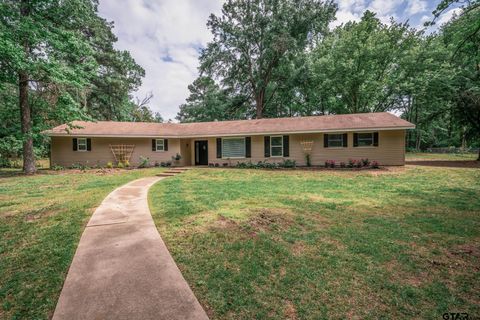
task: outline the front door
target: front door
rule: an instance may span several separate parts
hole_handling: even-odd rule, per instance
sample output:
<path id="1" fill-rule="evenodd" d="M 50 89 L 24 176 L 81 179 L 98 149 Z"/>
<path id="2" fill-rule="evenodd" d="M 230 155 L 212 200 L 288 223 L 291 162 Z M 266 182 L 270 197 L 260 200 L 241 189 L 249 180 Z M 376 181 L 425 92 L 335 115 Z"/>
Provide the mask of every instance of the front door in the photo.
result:
<path id="1" fill-rule="evenodd" d="M 200 141 L 195 141 L 195 165 L 208 165 L 208 142 L 207 140 L 204 140 Z"/>

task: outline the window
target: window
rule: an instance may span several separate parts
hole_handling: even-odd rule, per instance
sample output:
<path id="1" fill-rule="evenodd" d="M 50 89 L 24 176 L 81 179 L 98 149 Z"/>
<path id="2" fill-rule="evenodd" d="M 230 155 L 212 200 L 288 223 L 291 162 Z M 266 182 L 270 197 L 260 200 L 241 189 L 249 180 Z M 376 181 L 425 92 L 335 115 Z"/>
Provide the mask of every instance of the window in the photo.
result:
<path id="1" fill-rule="evenodd" d="M 163 151 L 165 150 L 164 145 L 164 139 L 156 139 L 156 149 L 154 150 L 159 151 Z"/>
<path id="2" fill-rule="evenodd" d="M 274 157 L 282 157 L 283 155 L 283 136 L 272 136 L 271 139 L 271 156 Z"/>
<path id="3" fill-rule="evenodd" d="M 373 146 L 374 144 L 374 134 L 372 133 L 357 133 L 357 146 Z"/>
<path id="4" fill-rule="evenodd" d="M 343 147 L 343 134 L 328 134 L 328 147 Z"/>
<path id="5" fill-rule="evenodd" d="M 223 138 L 222 141 L 222 158 L 245 158 L 246 149 L 245 144 L 245 139 L 246 138 L 243 137 L 239 138 Z"/>
<path id="6" fill-rule="evenodd" d="M 77 141 L 77 150 L 80 151 L 87 151 L 87 139 L 85 138 L 78 138 Z"/>

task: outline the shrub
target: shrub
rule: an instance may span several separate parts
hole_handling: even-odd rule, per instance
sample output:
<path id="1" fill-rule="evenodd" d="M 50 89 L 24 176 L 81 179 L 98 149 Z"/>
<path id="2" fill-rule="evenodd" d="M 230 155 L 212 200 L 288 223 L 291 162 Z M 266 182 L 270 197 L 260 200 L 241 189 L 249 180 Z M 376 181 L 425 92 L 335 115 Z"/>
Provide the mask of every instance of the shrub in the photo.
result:
<path id="1" fill-rule="evenodd" d="M 129 160 L 125 160 L 124 162 L 124 166 L 127 168 L 131 166 L 130 165 Z"/>
<path id="2" fill-rule="evenodd" d="M 307 167 L 311 167 L 311 155 L 308 153 L 307 152 L 305 156 L 306 162 Z"/>
<path id="3" fill-rule="evenodd" d="M 172 164 L 172 162 L 171 161 L 167 161 L 166 163 L 166 167 L 170 167 Z"/>
<path id="4" fill-rule="evenodd" d="M 90 167 L 86 165 L 79 163 L 75 163 L 70 166 L 70 169 L 75 169 L 84 171 L 90 169 Z"/>
<path id="5" fill-rule="evenodd" d="M 366 167 L 368 167 L 370 164 L 370 160 L 367 158 L 363 159 L 361 159 L 362 165 Z"/>
<path id="6" fill-rule="evenodd" d="M 125 166 L 123 162 L 118 162 L 117 167 L 118 168 L 124 168 Z"/>
<path id="7" fill-rule="evenodd" d="M 210 163 L 209 162 L 208 167 L 214 167 L 214 163 Z"/>
<path id="8" fill-rule="evenodd" d="M 352 159 L 349 159 L 348 162 L 348 167 L 351 168 L 355 167 L 356 165 L 356 160 Z"/>
<path id="9" fill-rule="evenodd" d="M 228 163 L 223 163 L 223 165 L 222 163 L 223 167 L 228 167 Z"/>
<path id="10" fill-rule="evenodd" d="M 108 163 L 107 161 L 106 167 L 110 169 L 113 168 L 113 164 L 110 160 Z"/>
<path id="11" fill-rule="evenodd" d="M 63 170 L 66 169 L 62 166 L 55 164 L 51 167 L 52 170 L 57 171 Z"/>
<path id="12" fill-rule="evenodd" d="M 325 161 L 325 167 L 328 168 L 335 168 L 335 160 L 329 160 Z"/>
<path id="13" fill-rule="evenodd" d="M 140 156 L 140 162 L 138 167 L 141 168 L 146 168 L 149 164 L 149 159 L 148 157 Z"/>
<path id="14" fill-rule="evenodd" d="M 372 161 L 371 164 L 371 168 L 378 169 L 380 165 L 379 164 L 377 161 Z"/>
<path id="15" fill-rule="evenodd" d="M 296 166 L 296 161 L 294 161 L 296 160 L 286 159 L 282 161 L 279 165 L 280 167 L 287 168 L 295 168 Z"/>
<path id="16" fill-rule="evenodd" d="M 178 152 L 175 156 L 172 156 L 172 160 L 177 161 L 181 160 L 182 157 L 181 156 Z"/>
<path id="17" fill-rule="evenodd" d="M 361 161 L 356 161 L 356 166 L 357 168 L 361 168 L 362 166 L 363 165 Z"/>
<path id="18" fill-rule="evenodd" d="M 9 168 L 13 167 L 13 164 L 11 160 L 7 158 L 1 157 L 0 158 L 0 168 Z"/>
<path id="19" fill-rule="evenodd" d="M 157 167 L 162 166 L 160 165 L 162 164 L 157 161 L 155 161 L 154 166 Z"/>
<path id="20" fill-rule="evenodd" d="M 346 168 L 346 166 L 347 166 L 345 162 L 340 162 L 340 167 L 342 168 Z"/>
<path id="21" fill-rule="evenodd" d="M 215 167 L 219 167 L 220 166 L 219 163 L 215 163 L 214 165 Z"/>

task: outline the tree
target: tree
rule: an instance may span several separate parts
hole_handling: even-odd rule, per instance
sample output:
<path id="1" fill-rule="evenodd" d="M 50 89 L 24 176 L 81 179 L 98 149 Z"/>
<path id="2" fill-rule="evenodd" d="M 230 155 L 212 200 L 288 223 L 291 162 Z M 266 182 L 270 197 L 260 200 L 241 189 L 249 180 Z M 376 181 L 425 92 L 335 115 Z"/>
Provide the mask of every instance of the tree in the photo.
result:
<path id="1" fill-rule="evenodd" d="M 374 13 L 366 11 L 359 22 L 349 22 L 336 28 L 333 32 L 326 37 L 312 53 L 313 80 L 316 84 L 317 99 L 323 100 L 319 105 L 328 105 L 329 112 L 336 113 L 354 113 L 387 111 L 393 109 L 398 105 L 400 96 L 397 89 L 401 81 L 402 71 L 400 67 L 400 62 L 417 37 L 414 31 L 409 29 L 408 24 L 400 24 L 393 21 L 388 25 L 381 23 Z"/>
<path id="2" fill-rule="evenodd" d="M 456 93 L 453 99 L 456 114 L 459 120 L 467 126 L 467 132 L 471 137 L 480 138 L 480 31 L 480 2 L 474 0 L 469 6 L 463 7 L 461 13 L 453 19 L 442 28 L 442 36 L 446 47 L 451 53 L 450 63 L 455 67 L 455 73 L 454 84 L 456 89 Z M 479 150 L 478 160 L 480 161 L 480 148 Z"/>
<path id="3" fill-rule="evenodd" d="M 203 51 L 200 58 L 200 70 L 207 76 L 220 82 L 220 88 L 229 92 L 232 97 L 238 97 L 242 101 L 246 96 L 248 103 L 247 114 L 253 113 L 256 118 L 261 118 L 267 113 L 281 83 L 289 75 L 282 72 L 281 66 L 287 64 L 298 54 L 302 52 L 316 39 L 320 38 L 327 30 L 329 22 L 333 19 L 337 7 L 330 1 L 325 2 L 317 0 L 229 0 L 223 5 L 222 16 L 211 15 L 207 24 L 213 35 L 214 39 Z"/>
<path id="4" fill-rule="evenodd" d="M 35 172 L 35 154 L 45 155 L 48 148 L 47 141 L 40 133 L 46 129 L 62 123 L 68 123 L 74 120 L 134 120 L 140 116 L 142 121 L 157 121 L 162 118 L 152 114 L 147 105 L 137 106 L 133 100 L 131 93 L 140 86 L 144 71 L 133 59 L 128 52 L 115 50 L 112 44 L 117 40 L 112 31 L 113 25 L 97 15 L 98 0 L 71 0 L 67 1 L 55 0 L 5 0 L 0 3 L 0 96 L 2 100 L 2 108 L 0 117 L 0 145 L 18 147 L 17 141 L 21 140 L 24 172 L 30 174 Z M 2 148 L 0 152 L 0 157 L 13 156 Z M 21 113 L 19 120 L 12 119 L 11 114 Z"/>

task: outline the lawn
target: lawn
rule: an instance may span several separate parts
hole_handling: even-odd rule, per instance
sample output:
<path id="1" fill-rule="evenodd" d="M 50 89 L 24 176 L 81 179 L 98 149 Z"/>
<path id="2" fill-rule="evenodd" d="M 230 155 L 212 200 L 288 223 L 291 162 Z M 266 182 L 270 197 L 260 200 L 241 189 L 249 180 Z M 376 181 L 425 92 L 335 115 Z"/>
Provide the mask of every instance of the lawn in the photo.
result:
<path id="1" fill-rule="evenodd" d="M 282 319 L 373 318 L 396 319 L 410 318 L 441 319 L 444 312 L 467 312 L 472 316 L 480 317 L 480 169 L 437 168 L 408 166 L 390 172 L 272 171 L 229 169 L 196 169 L 155 184 L 150 191 L 150 204 L 156 225 L 184 276 L 212 319 Z"/>
<path id="2" fill-rule="evenodd" d="M 34 177 L 18 175 L 18 170 L 0 170 L 0 319 L 48 319 L 52 315 L 71 261 L 84 228 L 95 207 L 99 205 L 105 196 L 115 188 L 134 179 L 155 174 L 161 169 L 145 169 L 141 170 L 128 170 L 99 174 L 97 170 L 91 170 L 84 173 L 72 171 L 55 172 L 43 171 Z"/>

